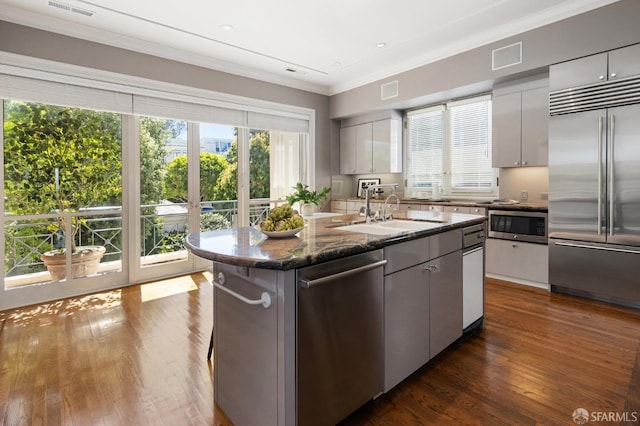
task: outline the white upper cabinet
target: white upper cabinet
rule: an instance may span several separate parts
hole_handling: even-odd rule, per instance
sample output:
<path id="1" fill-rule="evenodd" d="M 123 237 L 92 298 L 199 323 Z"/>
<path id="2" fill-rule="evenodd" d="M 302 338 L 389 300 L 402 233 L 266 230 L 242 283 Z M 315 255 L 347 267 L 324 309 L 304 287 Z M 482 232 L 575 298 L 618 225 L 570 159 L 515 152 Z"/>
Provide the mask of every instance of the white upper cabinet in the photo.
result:
<path id="1" fill-rule="evenodd" d="M 391 119 L 385 119 L 341 128 L 340 132 L 340 164 L 341 174 L 402 173 L 402 133 L 401 120 Z"/>
<path id="2" fill-rule="evenodd" d="M 496 167 L 546 166 L 548 162 L 548 88 L 545 80 L 511 88 L 504 88 L 494 91 L 492 106 L 492 165 Z"/>

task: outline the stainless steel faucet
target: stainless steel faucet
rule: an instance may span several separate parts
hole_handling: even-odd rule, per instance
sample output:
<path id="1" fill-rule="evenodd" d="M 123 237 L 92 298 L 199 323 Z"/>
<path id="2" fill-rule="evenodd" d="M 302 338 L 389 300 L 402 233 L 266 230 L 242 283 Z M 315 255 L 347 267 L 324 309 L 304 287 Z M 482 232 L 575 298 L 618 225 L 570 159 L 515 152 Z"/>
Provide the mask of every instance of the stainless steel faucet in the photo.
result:
<path id="1" fill-rule="evenodd" d="M 388 219 L 392 219 L 392 215 L 391 214 L 387 214 L 388 204 L 389 200 L 393 197 L 395 197 L 396 201 L 396 210 L 400 210 L 400 201 L 398 196 L 395 191 L 395 187 L 387 198 L 386 198 L 382 208 L 382 221 L 384 222 Z"/>
<path id="2" fill-rule="evenodd" d="M 395 190 L 398 186 L 398 184 L 374 184 L 376 185 L 371 185 L 366 188 L 365 191 L 366 204 L 365 211 L 365 219 L 366 223 L 371 223 L 370 195 L 370 192 L 375 189 L 386 188 L 392 188 L 394 192 L 392 195 L 395 194 Z M 398 201 L 399 204 L 399 198 Z"/>

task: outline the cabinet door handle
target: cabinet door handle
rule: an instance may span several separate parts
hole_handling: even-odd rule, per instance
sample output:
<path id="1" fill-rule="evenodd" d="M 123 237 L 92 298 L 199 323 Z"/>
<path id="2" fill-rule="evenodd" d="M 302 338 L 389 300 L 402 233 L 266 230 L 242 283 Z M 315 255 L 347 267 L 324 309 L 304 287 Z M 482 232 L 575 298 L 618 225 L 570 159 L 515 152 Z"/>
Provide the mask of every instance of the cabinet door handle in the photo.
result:
<path id="1" fill-rule="evenodd" d="M 522 164 L 522 165 L 526 165 L 529 163 L 527 161 L 523 161 Z"/>
<path id="2" fill-rule="evenodd" d="M 617 74 L 614 72 L 615 73 L 611 73 L 610 76 L 611 78 L 615 78 Z"/>
<path id="3" fill-rule="evenodd" d="M 598 78 L 600 79 L 598 80 L 604 80 L 605 78 L 605 76 L 604 75 L 600 75 Z"/>
<path id="4" fill-rule="evenodd" d="M 422 266 L 422 269 L 429 272 L 437 272 L 438 270 L 437 265 L 429 264 Z"/>
<path id="5" fill-rule="evenodd" d="M 513 163 L 515 164 L 513 165 L 517 166 L 521 164 L 519 163 L 521 162 L 517 161 Z"/>

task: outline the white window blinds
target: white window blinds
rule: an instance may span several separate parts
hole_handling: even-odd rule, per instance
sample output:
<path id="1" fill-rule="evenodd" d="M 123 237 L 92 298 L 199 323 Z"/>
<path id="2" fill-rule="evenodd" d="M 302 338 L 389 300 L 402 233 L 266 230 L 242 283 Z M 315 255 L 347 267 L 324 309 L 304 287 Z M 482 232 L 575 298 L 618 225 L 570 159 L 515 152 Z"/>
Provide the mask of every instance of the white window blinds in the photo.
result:
<path id="1" fill-rule="evenodd" d="M 165 118 L 252 128 L 307 133 L 310 127 L 310 116 L 306 114 L 252 106 L 214 100 L 196 98 L 181 96 L 186 99 L 173 99 L 129 93 L 62 82 L 44 80 L 0 73 L 0 99 L 7 99 L 38 103 L 82 108 L 116 113 L 152 116 Z"/>
<path id="2" fill-rule="evenodd" d="M 62 82 L 55 82 L 4 74 L 0 74 L 0 99 L 8 99 L 20 101 L 82 108 L 108 112 L 132 114 L 132 94 L 75 85 Z"/>
<path id="3" fill-rule="evenodd" d="M 448 105 L 449 114 L 450 152 L 451 190 L 468 192 L 480 190 L 487 190 L 491 188 L 493 181 L 493 172 L 491 162 L 491 107 L 489 98 L 478 101 L 454 103 Z"/>
<path id="4" fill-rule="evenodd" d="M 133 100 L 133 109 L 135 114 L 139 115 L 159 117 L 180 120 L 208 123 L 213 123 L 232 126 L 247 127 L 247 121 L 246 112 L 241 110 L 178 100 L 138 95 L 134 95 Z"/>
<path id="5" fill-rule="evenodd" d="M 431 108 L 408 113 L 408 150 L 409 154 L 407 158 L 408 170 L 408 187 L 418 189 L 431 188 L 432 183 L 442 184 L 443 176 L 443 157 L 445 138 L 444 106 Z"/>
<path id="6" fill-rule="evenodd" d="M 217 105 L 210 105 L 191 102 L 137 95 L 133 96 L 133 109 L 135 114 L 199 122 L 220 124 L 241 127 L 247 127 L 255 129 L 262 129 L 301 132 L 309 132 L 309 117 L 302 117 L 298 114 L 283 113 L 280 115 L 267 112 L 250 111 Z"/>
<path id="7" fill-rule="evenodd" d="M 457 195 L 478 193 L 493 194 L 496 190 L 494 179 L 495 172 L 491 164 L 491 100 L 489 95 L 407 112 L 407 187 L 407 191 L 430 189 L 434 183 L 439 184 L 448 195 Z"/>

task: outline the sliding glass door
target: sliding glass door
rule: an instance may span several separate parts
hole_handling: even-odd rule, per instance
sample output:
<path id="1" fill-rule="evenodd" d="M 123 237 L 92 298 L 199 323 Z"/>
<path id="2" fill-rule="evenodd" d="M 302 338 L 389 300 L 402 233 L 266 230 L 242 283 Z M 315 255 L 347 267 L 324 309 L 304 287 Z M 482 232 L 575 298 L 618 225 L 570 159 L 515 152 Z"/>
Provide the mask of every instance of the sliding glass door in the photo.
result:
<path id="1" fill-rule="evenodd" d="M 4 263 L 3 280 L 6 300 L 32 303 L 100 289 L 105 283 L 122 281 L 125 254 L 122 211 L 123 203 L 123 169 L 122 118 L 120 114 L 49 104 L 4 100 L 3 105 L 3 122 L 2 145 L 3 170 L 2 179 L 4 193 L 2 218 Z"/>
<path id="2" fill-rule="evenodd" d="M 139 223 L 140 255 L 135 269 L 132 273 L 138 281 L 200 270 L 207 267 L 210 263 L 190 254 L 184 246 L 186 235 L 191 232 L 230 228 L 237 222 L 237 200 L 234 187 L 238 182 L 229 178 L 228 170 L 234 166 L 230 154 L 237 132 L 235 127 L 150 117 L 140 117 L 139 131 L 140 147 L 140 190 Z"/>
<path id="3" fill-rule="evenodd" d="M 282 111 L 259 101 L 216 99 L 215 94 L 199 91 L 195 94 L 139 90 L 136 85 L 101 84 L 81 78 L 67 79 L 42 71 L 39 78 L 0 73 L 0 102 L 3 124 L 0 130 L 0 184 L 3 188 L 0 249 L 4 253 L 0 283 L 0 310 L 78 295 L 205 269 L 209 262 L 191 255 L 183 246 L 187 233 L 254 225 L 300 181 L 311 185 L 313 149 L 307 149 L 314 113 L 306 109 L 282 106 Z"/>

